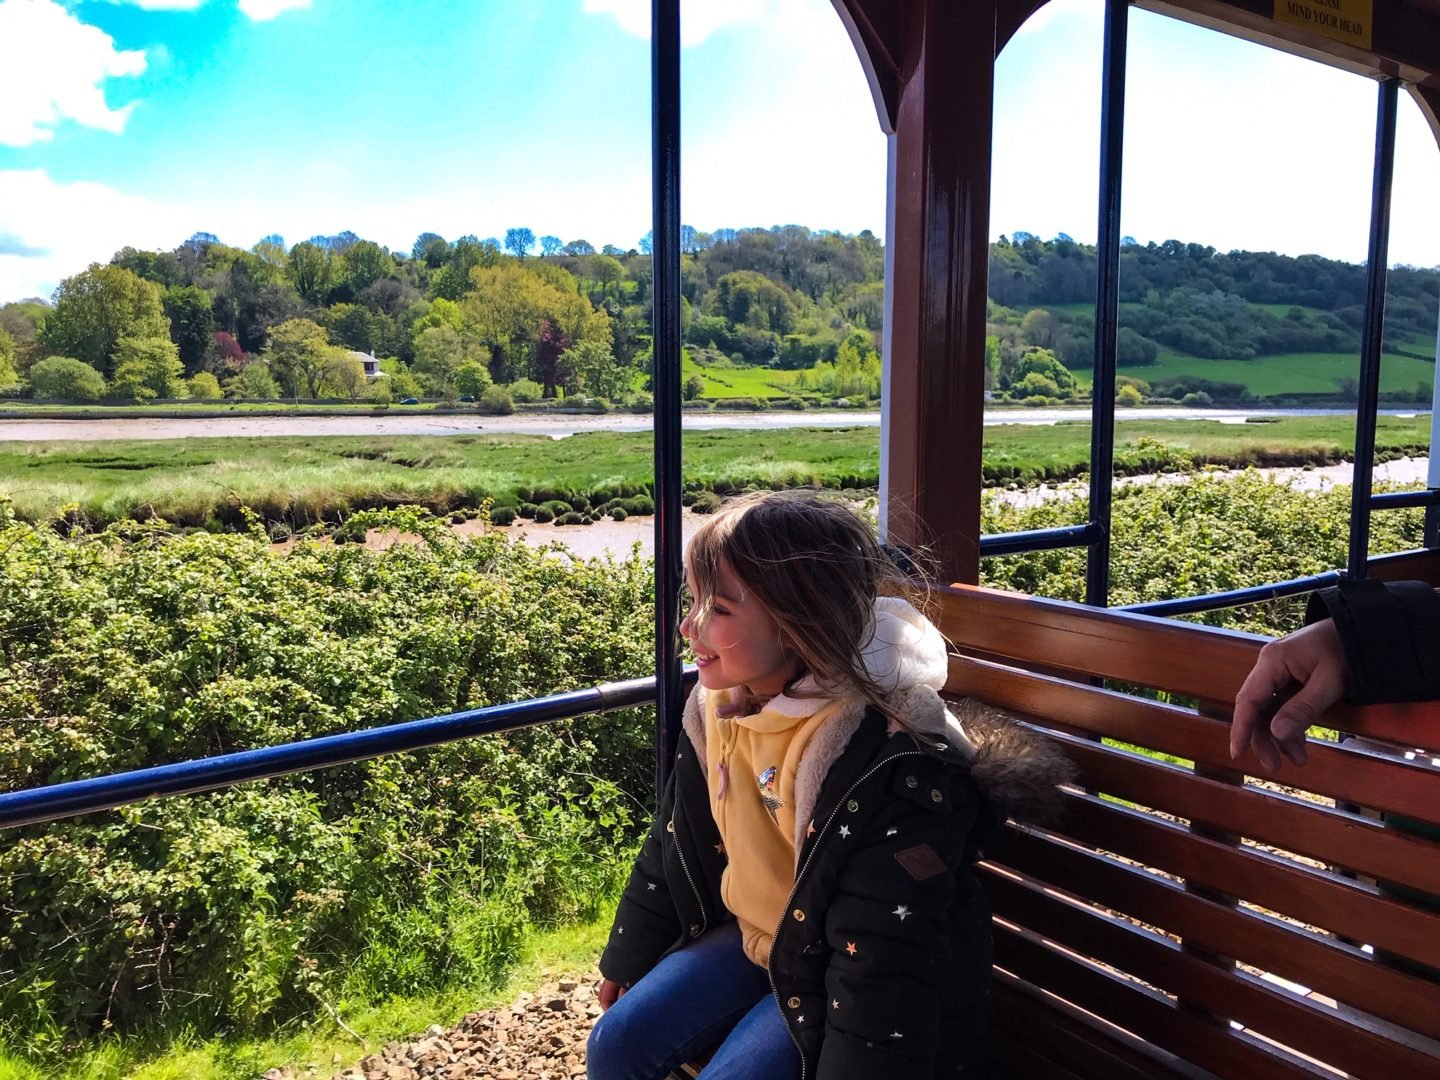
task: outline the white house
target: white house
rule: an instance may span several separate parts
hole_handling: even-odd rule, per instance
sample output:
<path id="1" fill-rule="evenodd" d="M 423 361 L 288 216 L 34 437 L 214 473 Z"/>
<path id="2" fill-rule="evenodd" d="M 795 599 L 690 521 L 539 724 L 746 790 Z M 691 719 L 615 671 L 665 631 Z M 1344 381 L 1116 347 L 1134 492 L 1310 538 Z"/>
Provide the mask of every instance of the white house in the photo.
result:
<path id="1" fill-rule="evenodd" d="M 372 380 L 389 376 L 380 369 L 380 361 L 374 356 L 366 352 L 350 351 L 349 355 L 361 362 L 367 379 Z"/>

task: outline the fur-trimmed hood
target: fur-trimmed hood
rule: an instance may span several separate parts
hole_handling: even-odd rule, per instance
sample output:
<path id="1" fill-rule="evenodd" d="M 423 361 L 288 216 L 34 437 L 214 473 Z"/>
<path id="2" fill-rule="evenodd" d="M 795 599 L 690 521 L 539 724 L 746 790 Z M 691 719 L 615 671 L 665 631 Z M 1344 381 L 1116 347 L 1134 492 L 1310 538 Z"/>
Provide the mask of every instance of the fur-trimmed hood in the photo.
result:
<path id="1" fill-rule="evenodd" d="M 1075 769 L 1062 750 L 1009 715 L 974 698 L 957 699 L 949 705 L 939 696 L 948 676 L 948 648 L 938 629 L 907 600 L 883 596 L 876 600 L 870 635 L 862 651 L 868 673 L 885 691 L 890 734 L 908 733 L 926 751 L 969 766 L 971 775 L 992 806 L 996 820 L 1043 821 L 1053 817 L 1060 802 L 1056 785 L 1069 780 Z M 800 853 L 824 779 L 844 752 L 871 706 L 865 699 L 853 694 L 812 737 L 806 747 L 797 770 L 795 802 L 795 852 Z M 810 716 L 829 700 L 808 676 L 796 686 L 797 693 L 771 699 L 764 708 L 796 716 Z M 703 770 L 707 769 L 704 713 L 707 690 L 697 685 L 686 703 L 682 722 Z"/>

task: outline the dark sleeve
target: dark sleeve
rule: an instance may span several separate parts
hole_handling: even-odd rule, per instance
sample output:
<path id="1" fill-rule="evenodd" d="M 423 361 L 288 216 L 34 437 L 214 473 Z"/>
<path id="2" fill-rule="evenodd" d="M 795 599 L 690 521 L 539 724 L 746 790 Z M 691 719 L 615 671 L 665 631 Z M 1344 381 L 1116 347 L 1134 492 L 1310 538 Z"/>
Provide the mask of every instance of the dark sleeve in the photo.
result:
<path id="1" fill-rule="evenodd" d="M 868 1080 L 932 1075 L 942 1039 L 954 1034 L 940 1031 L 941 1002 L 946 998 L 943 982 L 966 978 L 967 957 L 955 955 L 957 875 L 974 809 L 969 780 L 954 780 L 921 770 L 917 786 L 907 790 L 906 777 L 916 775 L 901 767 L 889 804 L 854 842 L 832 834 L 827 843 L 857 842 L 856 850 L 844 865 L 827 915 L 825 931 L 831 958 L 826 974 L 826 1027 L 816 1080 Z M 988 961 L 982 978 L 990 978 Z"/>
<path id="2" fill-rule="evenodd" d="M 1422 582 L 1383 582 L 1369 579 L 1344 582 L 1313 594 L 1307 610 L 1306 623 L 1332 617 L 1342 643 L 1350 676 L 1349 700 L 1353 705 L 1440 699 L 1440 597 L 1432 587 Z"/>
<path id="3" fill-rule="evenodd" d="M 672 899 L 664 871 L 664 845 L 670 838 L 667 829 L 673 814 L 677 769 L 672 769 L 653 823 L 637 857 L 627 885 L 621 897 L 608 942 L 598 965 L 603 976 L 629 988 L 653 967 L 680 935 L 680 920 Z"/>

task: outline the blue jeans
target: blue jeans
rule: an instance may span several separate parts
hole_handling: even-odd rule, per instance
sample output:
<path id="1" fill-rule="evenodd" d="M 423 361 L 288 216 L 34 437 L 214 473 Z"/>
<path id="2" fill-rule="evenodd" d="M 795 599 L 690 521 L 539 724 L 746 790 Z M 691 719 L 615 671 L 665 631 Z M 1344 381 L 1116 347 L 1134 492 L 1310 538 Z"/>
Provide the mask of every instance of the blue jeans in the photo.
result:
<path id="1" fill-rule="evenodd" d="M 704 1080 L 794 1080 L 800 1076 L 801 1060 L 774 1000 L 766 971 L 752 963 L 743 953 L 739 927 L 733 921 L 706 934 L 663 959 L 598 1020 L 590 1035 L 586 1057 L 589 1080 L 664 1080 L 671 1070 L 720 1043 L 719 1048 L 703 1071 Z"/>

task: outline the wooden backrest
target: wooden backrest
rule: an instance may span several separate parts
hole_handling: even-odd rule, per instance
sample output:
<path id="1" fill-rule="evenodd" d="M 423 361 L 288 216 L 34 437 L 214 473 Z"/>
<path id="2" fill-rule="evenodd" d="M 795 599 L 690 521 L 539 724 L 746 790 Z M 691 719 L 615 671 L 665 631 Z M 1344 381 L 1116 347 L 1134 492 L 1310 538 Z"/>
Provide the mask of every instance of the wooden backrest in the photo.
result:
<path id="1" fill-rule="evenodd" d="M 1254 760 L 1231 763 L 1227 745 L 1231 703 L 1265 638 L 960 585 L 940 592 L 940 627 L 956 648 L 946 692 L 980 698 L 1020 715 L 1063 745 L 1080 769 L 1061 820 L 1045 830 L 1008 826 L 981 867 L 995 912 L 995 1035 L 1002 1056 L 1016 1075 L 1133 1076 L 1206 1072 L 1227 1076 L 1440 1076 L 1440 705 L 1336 708 L 1326 722 L 1365 738 L 1344 745 L 1312 739 L 1308 765 L 1264 776 Z"/>

